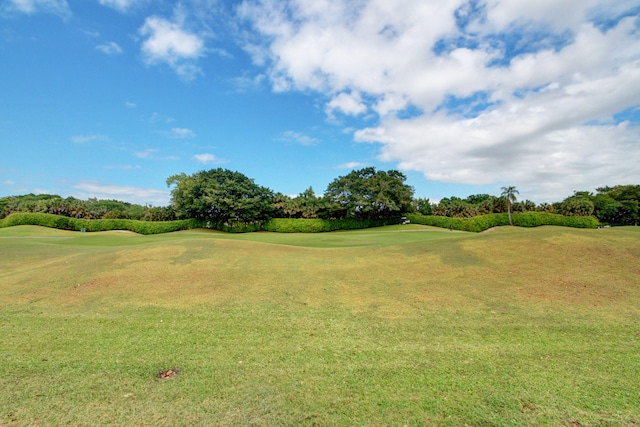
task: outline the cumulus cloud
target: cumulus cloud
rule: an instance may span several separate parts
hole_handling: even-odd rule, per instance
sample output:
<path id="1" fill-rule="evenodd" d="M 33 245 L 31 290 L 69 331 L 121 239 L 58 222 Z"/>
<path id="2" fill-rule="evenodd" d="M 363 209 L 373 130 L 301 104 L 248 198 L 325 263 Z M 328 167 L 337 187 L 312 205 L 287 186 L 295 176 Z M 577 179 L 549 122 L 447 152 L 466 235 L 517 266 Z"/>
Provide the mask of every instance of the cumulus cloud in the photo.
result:
<path id="1" fill-rule="evenodd" d="M 337 166 L 338 169 L 352 169 L 361 168 L 366 166 L 364 163 L 352 161 L 353 162 L 348 162 Z"/>
<path id="2" fill-rule="evenodd" d="M 205 54 L 205 45 L 202 37 L 182 27 L 180 22 L 172 22 L 160 17 L 153 16 L 146 19 L 145 23 L 139 30 L 139 34 L 146 39 L 142 44 L 142 52 L 146 62 L 151 65 L 166 64 L 184 79 L 191 80 L 203 73 L 195 61 Z"/>
<path id="3" fill-rule="evenodd" d="M 133 203 L 142 204 L 167 205 L 170 200 L 170 192 L 167 190 L 116 185 L 103 184 L 90 182 L 81 182 L 71 187 L 80 191 L 73 196 L 83 199 L 93 198 L 104 199 L 113 199 Z"/>
<path id="4" fill-rule="evenodd" d="M 353 135 L 356 141 L 380 144 L 380 160 L 396 162 L 402 169 L 422 172 L 427 179 L 449 183 L 517 185 L 524 197 L 546 200 L 564 197 L 573 191 L 640 180 L 640 151 L 638 122 L 620 123 L 614 115 L 640 104 L 640 37 L 637 2 L 600 0 L 535 1 L 503 0 L 471 1 L 373 0 L 365 2 L 338 0 L 316 2 L 245 0 L 238 10 L 258 36 L 248 41 L 245 48 L 256 64 L 265 66 L 274 91 L 314 91 L 326 100 L 325 111 L 330 119 L 336 112 L 363 119 Z M 376 123 L 366 122 L 367 113 L 376 113 Z"/>
<path id="5" fill-rule="evenodd" d="M 156 160 L 178 160 L 178 157 L 173 155 L 165 156 L 159 155 L 159 150 L 154 148 L 150 148 L 139 151 L 133 153 L 134 156 L 141 159 Z"/>
<path id="6" fill-rule="evenodd" d="M 259 88 L 262 85 L 266 78 L 265 74 L 259 74 L 254 76 L 244 73 L 242 76 L 231 78 L 230 81 L 236 88 L 237 92 L 245 92 Z"/>
<path id="7" fill-rule="evenodd" d="M 115 55 L 119 54 L 123 52 L 122 48 L 116 43 L 114 42 L 106 42 L 108 43 L 101 44 L 96 46 L 96 49 L 108 55 Z"/>
<path id="8" fill-rule="evenodd" d="M 285 131 L 278 135 L 276 140 L 285 142 L 290 143 L 299 144 L 305 146 L 309 146 L 316 145 L 319 141 L 317 138 L 311 137 L 302 133 L 293 131 Z"/>
<path id="9" fill-rule="evenodd" d="M 197 154 L 193 156 L 193 159 L 203 164 L 213 164 L 222 163 L 221 159 L 217 158 L 214 154 L 208 153 L 203 153 L 201 154 Z"/>
<path id="10" fill-rule="evenodd" d="M 109 7 L 124 13 L 137 6 L 142 4 L 146 2 L 146 0 L 98 0 L 101 5 Z"/>
<path id="11" fill-rule="evenodd" d="M 363 103 L 360 95 L 358 92 L 346 93 L 343 92 L 334 97 L 331 101 L 327 103 L 326 110 L 327 115 L 332 116 L 336 111 L 348 115 L 356 116 L 366 112 L 368 107 Z"/>
<path id="12" fill-rule="evenodd" d="M 81 144 L 88 143 L 94 141 L 108 141 L 109 139 L 106 135 L 94 134 L 90 134 L 86 135 L 76 135 L 71 137 L 71 141 L 77 144 Z"/>
<path id="13" fill-rule="evenodd" d="M 169 137 L 176 139 L 181 139 L 192 138 L 196 136 L 196 135 L 192 130 L 185 128 L 172 128 L 170 132 L 169 133 Z"/>
<path id="14" fill-rule="evenodd" d="M 9 0 L 3 4 L 1 10 L 7 13 L 22 13 L 31 14 L 39 12 L 49 13 L 58 15 L 62 17 L 67 17 L 72 15 L 66 0 Z"/>
<path id="15" fill-rule="evenodd" d="M 134 155 L 139 158 L 146 159 L 154 158 L 159 150 L 150 148 L 141 151 L 135 152 Z"/>

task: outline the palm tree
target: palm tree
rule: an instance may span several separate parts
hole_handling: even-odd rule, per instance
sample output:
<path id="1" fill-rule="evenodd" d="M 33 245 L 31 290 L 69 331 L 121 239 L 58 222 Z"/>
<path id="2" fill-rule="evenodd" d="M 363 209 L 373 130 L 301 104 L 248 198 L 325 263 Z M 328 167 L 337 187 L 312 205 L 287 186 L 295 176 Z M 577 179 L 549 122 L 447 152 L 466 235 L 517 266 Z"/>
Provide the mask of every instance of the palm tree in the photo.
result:
<path id="1" fill-rule="evenodd" d="M 501 187 L 502 190 L 501 197 L 505 197 L 507 203 L 509 219 L 510 225 L 513 225 L 511 214 L 511 204 L 517 201 L 516 194 L 520 194 L 519 193 L 515 186 L 510 186 L 506 187 Z"/>

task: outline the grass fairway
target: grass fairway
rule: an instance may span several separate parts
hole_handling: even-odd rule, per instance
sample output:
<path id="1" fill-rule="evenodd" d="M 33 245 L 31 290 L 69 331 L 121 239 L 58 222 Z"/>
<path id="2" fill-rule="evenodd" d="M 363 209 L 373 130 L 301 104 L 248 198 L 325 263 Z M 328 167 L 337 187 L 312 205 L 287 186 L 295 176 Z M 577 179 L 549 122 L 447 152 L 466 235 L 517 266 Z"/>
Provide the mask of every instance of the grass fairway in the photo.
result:
<path id="1" fill-rule="evenodd" d="M 79 233 L 25 226 L 0 229 L 0 425 L 314 425 L 587 426 L 640 424 L 640 234 L 639 228 L 584 230 L 550 227 L 527 229 L 506 227 L 478 234 L 409 226 L 307 235 L 259 233 L 233 235 L 197 230 L 145 237 L 123 232 Z M 168 370 L 180 371 L 166 380 L 157 377 Z"/>

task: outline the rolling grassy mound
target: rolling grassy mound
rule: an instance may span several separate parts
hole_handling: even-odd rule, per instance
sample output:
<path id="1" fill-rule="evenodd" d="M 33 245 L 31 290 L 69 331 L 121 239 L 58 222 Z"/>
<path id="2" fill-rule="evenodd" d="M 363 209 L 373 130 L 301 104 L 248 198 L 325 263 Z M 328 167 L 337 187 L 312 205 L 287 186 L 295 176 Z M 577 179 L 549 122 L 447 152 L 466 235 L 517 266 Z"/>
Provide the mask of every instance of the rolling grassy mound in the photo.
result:
<path id="1" fill-rule="evenodd" d="M 0 229 L 0 424 L 250 425 L 634 425 L 640 422 L 638 379 L 640 374 L 640 233 L 634 228 L 583 230 L 554 227 L 527 229 L 507 227 L 480 234 L 457 232 L 414 225 L 322 234 L 255 233 L 236 235 L 200 230 L 145 236 L 121 232 L 83 233 L 23 226 Z"/>

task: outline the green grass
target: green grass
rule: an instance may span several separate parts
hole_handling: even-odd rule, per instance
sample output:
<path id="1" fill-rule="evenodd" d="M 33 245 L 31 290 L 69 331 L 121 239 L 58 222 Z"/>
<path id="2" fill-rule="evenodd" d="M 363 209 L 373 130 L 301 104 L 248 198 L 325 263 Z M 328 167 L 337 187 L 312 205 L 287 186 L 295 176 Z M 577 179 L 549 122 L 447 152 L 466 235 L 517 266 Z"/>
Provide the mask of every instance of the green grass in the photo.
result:
<path id="1" fill-rule="evenodd" d="M 202 230 L 147 236 L 121 232 L 83 233 L 24 226 L 0 229 L 0 425 L 453 425 L 631 425 L 640 423 L 640 239 L 637 227 L 585 230 L 550 227 L 528 229 L 505 227 L 476 235 L 414 225 L 321 234 L 254 233 L 238 236 Z M 156 374 L 177 367 L 181 372 L 171 379 L 158 379 Z"/>

